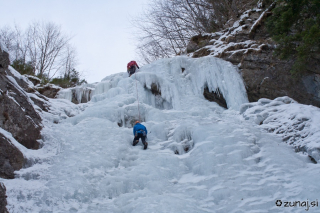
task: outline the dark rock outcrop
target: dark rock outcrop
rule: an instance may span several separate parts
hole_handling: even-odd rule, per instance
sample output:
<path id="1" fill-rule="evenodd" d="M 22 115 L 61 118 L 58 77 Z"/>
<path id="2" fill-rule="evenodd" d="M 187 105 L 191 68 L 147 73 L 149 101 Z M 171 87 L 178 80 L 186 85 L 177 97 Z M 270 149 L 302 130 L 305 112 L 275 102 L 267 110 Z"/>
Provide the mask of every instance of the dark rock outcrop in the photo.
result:
<path id="1" fill-rule="evenodd" d="M 11 82 L 6 77 L 6 76 L 0 73 L 0 123 L 0 127 L 11 133 L 16 140 L 26 147 L 30 149 L 38 149 L 40 144 L 36 140 L 40 139 L 41 121 L 40 117 L 28 100 L 28 97 Z"/>
<path id="2" fill-rule="evenodd" d="M 200 57 L 208 55 L 212 55 L 223 59 L 232 63 L 239 68 L 246 86 L 249 101 L 254 102 L 262 98 L 274 99 L 281 96 L 288 96 L 303 104 L 309 104 L 320 107 L 320 59 L 316 59 L 307 67 L 310 72 L 303 74 L 302 78 L 294 78 L 290 73 L 295 59 L 287 60 L 281 60 L 274 55 L 275 46 L 276 44 L 270 37 L 265 25 L 265 20 L 271 13 L 272 5 L 269 8 L 249 10 L 242 15 L 240 21 L 232 27 L 220 32 L 215 33 L 208 37 L 208 35 L 202 36 L 200 35 L 191 40 L 190 45 L 195 48 L 202 47 L 193 40 L 200 41 L 200 43 L 208 45 L 199 49 L 192 53 L 192 57 Z"/>
<path id="3" fill-rule="evenodd" d="M 25 160 L 23 155 L 20 150 L 15 147 L 10 141 L 10 140 L 0 133 L 0 176 L 1 178 L 12 179 L 14 178 L 14 172 L 15 170 L 19 170 L 23 167 Z"/>
<path id="4" fill-rule="evenodd" d="M 41 128 L 42 130 L 41 118 L 32 104 L 32 102 L 39 106 L 43 110 L 48 109 L 45 98 L 33 89 L 32 83 L 28 80 L 26 76 L 22 76 L 17 72 L 9 67 L 9 55 L 0 49 L 0 128 L 10 133 L 15 140 L 27 148 L 32 149 L 37 149 L 41 146 L 37 140 L 41 138 L 40 134 Z M 3 178 L 10 179 L 14 178 L 14 171 L 19 170 L 25 165 L 25 158 L 21 152 L 12 142 L 13 139 L 4 133 L 0 133 L 0 177 Z M 0 182 L 0 213 L 8 213 L 6 207 L 7 203 L 6 198 L 6 187 Z M 27 93 L 33 93 L 32 95 Z M 29 96 L 32 97 L 30 100 Z"/>
<path id="5" fill-rule="evenodd" d="M 0 68 L 5 69 L 7 69 L 10 63 L 9 56 L 10 55 L 6 52 L 1 50 L 1 47 L 0 49 Z"/>
<path id="6" fill-rule="evenodd" d="M 30 91 L 34 91 L 33 88 L 31 88 L 28 82 L 27 83 L 28 79 L 28 78 L 19 74 L 16 70 L 8 69 L 6 69 L 5 72 L 6 75 L 12 77 L 16 82 L 19 86 L 20 87 L 25 91 L 30 92 Z M 19 76 L 19 77 L 16 75 L 17 73 Z M 12 73 L 15 72 L 16 74 Z"/>
<path id="7" fill-rule="evenodd" d="M 38 149 L 40 145 L 37 140 L 40 139 L 40 130 L 42 129 L 41 120 L 39 115 L 35 110 L 31 103 L 29 102 L 29 98 L 23 90 L 13 80 L 8 78 L 9 70 L 4 68 L 0 68 L 0 127 L 5 130 L 11 133 L 16 140 L 27 148 L 32 149 Z M 0 59 L 1 63 L 3 61 L 8 62 L 10 59 Z M 2 64 L 3 67 L 8 67 L 8 64 Z M 5 53 L 4 56 L 9 57 Z"/>
<path id="8" fill-rule="evenodd" d="M 30 98 L 34 103 L 36 105 L 42 110 L 46 112 L 48 112 L 50 107 L 49 107 L 48 103 L 48 99 L 44 96 L 40 94 L 36 93 L 36 96 L 39 98 L 31 97 Z"/>
<path id="9" fill-rule="evenodd" d="M 157 95 L 161 96 L 161 90 L 157 84 L 156 83 L 152 83 L 151 86 L 151 91 L 153 95 Z"/>
<path id="10" fill-rule="evenodd" d="M 212 39 L 210 35 L 199 35 L 192 37 L 190 41 L 187 46 L 187 50 L 186 48 L 187 53 L 194 52 L 194 51 L 199 49 L 209 44 L 209 41 Z"/>
<path id="11" fill-rule="evenodd" d="M 42 81 L 38 78 L 34 76 L 29 75 L 25 75 L 28 79 L 30 81 L 35 85 L 42 83 L 40 82 Z"/>
<path id="12" fill-rule="evenodd" d="M 223 96 L 219 89 L 219 88 L 215 91 L 210 92 L 207 86 L 206 88 L 205 86 L 203 94 L 206 99 L 211 102 L 215 102 L 222 107 L 227 108 L 227 104 L 226 101 Z"/>
<path id="13" fill-rule="evenodd" d="M 6 196 L 7 198 L 6 193 L 6 189 L 3 183 L 0 182 L 0 213 L 9 213 L 7 209 L 6 208 L 7 203 Z"/>
<path id="14" fill-rule="evenodd" d="M 61 88 L 54 86 L 56 85 L 49 84 L 47 84 L 41 87 L 35 87 L 36 90 L 41 94 L 49 98 L 56 98 L 57 94 L 61 89 Z"/>

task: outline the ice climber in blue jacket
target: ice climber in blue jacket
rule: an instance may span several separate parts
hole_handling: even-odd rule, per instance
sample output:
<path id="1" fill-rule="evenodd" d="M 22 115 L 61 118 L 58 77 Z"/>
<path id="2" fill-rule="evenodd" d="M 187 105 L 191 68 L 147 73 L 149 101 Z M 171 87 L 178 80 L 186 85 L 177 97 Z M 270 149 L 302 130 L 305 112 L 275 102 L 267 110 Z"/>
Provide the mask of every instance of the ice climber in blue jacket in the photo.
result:
<path id="1" fill-rule="evenodd" d="M 134 136 L 133 144 L 131 145 L 136 146 L 134 145 L 138 144 L 140 137 L 144 146 L 144 150 L 147 149 L 148 143 L 146 141 L 147 134 L 147 130 L 145 126 L 143 125 L 138 121 L 137 122 L 136 120 L 135 125 L 133 129 L 133 133 L 135 137 Z"/>

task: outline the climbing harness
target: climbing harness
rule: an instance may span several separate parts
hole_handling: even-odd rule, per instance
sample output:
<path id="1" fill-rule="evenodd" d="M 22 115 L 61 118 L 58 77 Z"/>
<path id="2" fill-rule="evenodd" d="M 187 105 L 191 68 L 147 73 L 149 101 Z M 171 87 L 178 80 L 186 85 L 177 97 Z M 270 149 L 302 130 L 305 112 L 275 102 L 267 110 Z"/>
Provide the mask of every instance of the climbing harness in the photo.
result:
<path id="1" fill-rule="evenodd" d="M 139 103 L 139 99 L 138 94 L 137 85 L 136 72 L 133 74 L 135 75 L 136 85 L 136 91 L 137 95 L 138 107 L 139 120 L 141 123 L 140 114 Z"/>
<path id="2" fill-rule="evenodd" d="M 145 136 L 146 138 L 146 132 L 144 130 L 140 129 L 135 132 L 137 133 L 142 133 L 144 137 Z"/>

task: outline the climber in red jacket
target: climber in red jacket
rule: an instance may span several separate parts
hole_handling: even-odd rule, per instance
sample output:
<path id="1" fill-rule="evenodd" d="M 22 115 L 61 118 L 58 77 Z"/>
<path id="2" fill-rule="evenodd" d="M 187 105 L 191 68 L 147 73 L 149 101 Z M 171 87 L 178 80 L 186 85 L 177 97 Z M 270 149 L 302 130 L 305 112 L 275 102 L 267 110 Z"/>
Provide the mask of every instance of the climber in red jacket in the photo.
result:
<path id="1" fill-rule="evenodd" d="M 127 71 L 129 75 L 129 77 L 133 74 L 135 73 L 137 67 L 139 70 L 139 67 L 137 63 L 135 62 L 137 61 L 130 61 L 127 65 Z"/>

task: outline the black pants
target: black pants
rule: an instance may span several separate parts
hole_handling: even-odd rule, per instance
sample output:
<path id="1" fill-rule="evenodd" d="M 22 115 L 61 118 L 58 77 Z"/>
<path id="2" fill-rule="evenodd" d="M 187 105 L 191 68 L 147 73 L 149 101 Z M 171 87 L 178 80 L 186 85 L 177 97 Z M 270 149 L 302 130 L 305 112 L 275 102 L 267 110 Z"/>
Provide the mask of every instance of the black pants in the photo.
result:
<path id="1" fill-rule="evenodd" d="M 137 137 L 136 135 L 133 141 L 133 146 L 134 146 L 138 143 L 140 138 L 141 138 L 143 145 L 145 145 L 146 141 L 145 139 L 147 138 L 141 133 L 139 133 L 138 135 L 137 133 Z"/>
<path id="2" fill-rule="evenodd" d="M 130 76 L 135 73 L 136 69 L 136 67 L 134 66 L 132 67 L 128 70 L 129 76 Z"/>

